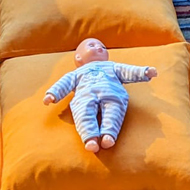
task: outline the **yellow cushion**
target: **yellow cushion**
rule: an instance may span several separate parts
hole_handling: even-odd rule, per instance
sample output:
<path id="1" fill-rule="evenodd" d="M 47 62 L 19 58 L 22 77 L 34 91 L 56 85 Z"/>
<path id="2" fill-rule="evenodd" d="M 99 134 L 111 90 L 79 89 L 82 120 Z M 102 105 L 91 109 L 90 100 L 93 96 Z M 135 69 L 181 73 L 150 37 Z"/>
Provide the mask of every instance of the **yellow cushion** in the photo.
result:
<path id="1" fill-rule="evenodd" d="M 130 94 L 129 108 L 120 134 L 115 146 L 107 151 L 101 149 L 99 153 L 95 154 L 86 151 L 82 142 L 75 129 L 69 106 L 73 93 L 69 94 L 66 98 L 57 104 L 48 107 L 43 105 L 42 100 L 46 89 L 65 73 L 75 68 L 73 60 L 74 52 L 46 54 L 9 59 L 4 62 L 1 68 L 1 103 L 3 115 L 3 153 L 2 190 L 61 190 L 65 189 L 70 190 L 135 190 L 152 189 L 161 190 L 165 189 L 176 190 L 189 190 L 190 184 L 190 116 L 188 71 L 189 55 L 186 43 L 177 43 L 168 45 L 153 47 L 146 47 L 119 49 L 110 50 L 110 59 L 131 64 L 157 66 L 159 76 L 148 83 L 139 83 L 124 85 Z"/>
<path id="2" fill-rule="evenodd" d="M 33 1 L 29 0 L 14 0 L 14 4 L 11 0 L 1 0 L 1 27 L 2 29 L 0 47 L 0 54 L 1 58 L 12 57 L 40 53 L 57 52 L 71 50 L 75 49 L 79 42 L 85 38 L 90 37 L 98 38 L 103 41 L 108 48 L 121 47 L 147 46 L 167 44 L 174 42 L 184 41 L 184 39 L 178 25 L 174 8 L 171 0 L 153 0 L 155 1 L 141 0 L 136 1 L 134 0 L 79 0 L 75 1 L 67 0 L 37 0 Z"/>

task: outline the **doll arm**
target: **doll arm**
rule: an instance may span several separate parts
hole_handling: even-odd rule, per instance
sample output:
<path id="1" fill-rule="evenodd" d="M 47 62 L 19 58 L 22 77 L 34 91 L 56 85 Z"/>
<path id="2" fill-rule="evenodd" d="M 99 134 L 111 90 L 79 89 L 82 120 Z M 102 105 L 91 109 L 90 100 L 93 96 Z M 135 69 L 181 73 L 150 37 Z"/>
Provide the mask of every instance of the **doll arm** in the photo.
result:
<path id="1" fill-rule="evenodd" d="M 145 71 L 145 75 L 150 79 L 153 77 L 157 77 L 157 71 L 155 67 L 150 67 Z"/>
<path id="2" fill-rule="evenodd" d="M 50 103 L 54 103 L 55 99 L 55 96 L 54 95 L 49 93 L 50 94 L 46 94 L 43 100 L 43 102 L 45 105 L 49 105 Z"/>
<path id="3" fill-rule="evenodd" d="M 76 86 L 76 79 L 75 72 L 72 72 L 68 73 L 61 78 L 46 91 L 46 94 L 43 100 L 43 101 L 45 105 L 49 105 L 49 103 L 56 103 L 62 99 L 73 90 Z"/>
<path id="4" fill-rule="evenodd" d="M 114 70 L 116 74 L 122 83 L 126 83 L 139 82 L 148 81 L 153 77 L 157 75 L 156 69 L 153 67 L 142 66 L 126 65 L 128 64 L 115 63 L 114 66 Z"/>

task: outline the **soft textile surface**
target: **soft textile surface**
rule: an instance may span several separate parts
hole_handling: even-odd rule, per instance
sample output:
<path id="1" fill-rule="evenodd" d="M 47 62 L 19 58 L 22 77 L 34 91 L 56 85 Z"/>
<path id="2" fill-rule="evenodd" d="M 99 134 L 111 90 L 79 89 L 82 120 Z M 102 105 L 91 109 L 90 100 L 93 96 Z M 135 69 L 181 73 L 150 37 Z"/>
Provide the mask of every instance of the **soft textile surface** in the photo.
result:
<path id="1" fill-rule="evenodd" d="M 190 184 L 190 111 L 188 87 L 189 54 L 185 43 L 175 43 L 175 44 L 153 47 L 144 47 L 125 49 L 116 49 L 110 50 L 110 59 L 119 62 L 125 62 L 131 64 L 157 66 L 159 77 L 148 83 L 138 83 L 126 85 L 130 97 L 129 108 L 120 134 L 116 145 L 108 150 L 102 150 L 96 154 L 85 151 L 84 146 L 75 130 L 69 106 L 73 93 L 70 94 L 58 104 L 47 107 L 43 105 L 42 100 L 46 89 L 65 73 L 75 68 L 73 61 L 73 52 L 36 55 L 10 59 L 4 62 L 1 68 L 1 93 L 3 117 L 3 155 L 2 190 L 61 190 L 65 189 L 74 190 L 144 190 L 189 190 Z"/>
<path id="2" fill-rule="evenodd" d="M 160 45 L 174 42 L 185 41 L 178 25 L 175 10 L 173 6 L 172 0 L 153 0 L 155 1 L 140 0 L 136 1 L 132 0 L 79 0 L 75 1 L 67 0 L 7 0 L 1 0 L 1 27 L 2 29 L 0 45 L 0 53 L 1 58 L 12 57 L 40 53 L 45 53 L 71 50 L 75 49 L 79 42 L 88 37 L 96 37 L 103 41 L 107 47 L 111 48 L 116 47 L 124 47 L 145 46 Z"/>
<path id="3" fill-rule="evenodd" d="M 174 5 L 176 10 L 178 20 L 180 28 L 182 31 L 185 38 L 189 43 L 190 41 L 190 1 L 188 0 L 173 0 Z"/>
<path id="4" fill-rule="evenodd" d="M 1 175 L 3 163 L 3 157 L 2 152 L 3 154 L 2 148 L 3 150 L 2 143 L 2 132 L 1 128 L 2 130 L 1 123 L 1 108 L 0 111 L 0 188 L 1 186 L 1 181 L 2 173 Z"/>

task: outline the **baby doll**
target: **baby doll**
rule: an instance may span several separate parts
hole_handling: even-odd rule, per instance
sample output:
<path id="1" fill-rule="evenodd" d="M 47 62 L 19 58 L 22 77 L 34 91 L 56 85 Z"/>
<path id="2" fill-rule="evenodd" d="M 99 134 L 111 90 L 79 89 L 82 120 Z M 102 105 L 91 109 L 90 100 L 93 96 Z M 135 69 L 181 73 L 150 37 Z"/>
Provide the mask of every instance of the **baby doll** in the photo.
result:
<path id="1" fill-rule="evenodd" d="M 75 54 L 75 63 L 78 68 L 75 70 L 66 74 L 60 79 L 47 91 L 43 101 L 45 105 L 49 105 L 49 103 L 57 103 L 73 90 L 75 91 L 75 95 L 70 104 L 70 105 L 76 128 L 82 140 L 85 144 L 85 149 L 94 153 L 98 152 L 100 146 L 105 149 L 112 147 L 114 145 L 121 128 L 127 108 L 128 102 L 128 95 L 122 83 L 148 81 L 153 77 L 157 76 L 156 68 L 152 67 L 143 67 L 117 63 L 108 60 L 108 51 L 102 42 L 92 37 L 81 42 L 77 48 Z M 100 108 L 102 118 L 100 128 L 97 119 L 97 113 Z"/>

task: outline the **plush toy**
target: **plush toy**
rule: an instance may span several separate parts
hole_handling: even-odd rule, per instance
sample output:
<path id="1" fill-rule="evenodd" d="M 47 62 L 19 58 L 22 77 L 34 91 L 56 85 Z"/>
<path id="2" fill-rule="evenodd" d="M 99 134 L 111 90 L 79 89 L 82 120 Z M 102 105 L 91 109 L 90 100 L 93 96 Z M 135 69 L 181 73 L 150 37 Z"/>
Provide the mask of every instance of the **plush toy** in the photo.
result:
<path id="1" fill-rule="evenodd" d="M 104 44 L 100 41 L 92 37 L 81 42 L 77 48 L 75 54 L 75 63 L 78 68 L 75 70 L 66 74 L 61 78 L 47 91 L 43 101 L 45 105 L 49 105 L 49 103 L 57 103 L 73 90 L 75 91 L 75 95 L 70 104 L 70 105 L 76 128 L 82 140 L 85 144 L 85 149 L 95 153 L 99 151 L 100 146 L 105 149 L 112 147 L 116 141 L 121 128 L 127 108 L 128 102 L 128 95 L 122 83 L 126 83 L 148 81 L 153 77 L 157 76 L 156 68 L 152 67 L 142 67 L 108 61 L 108 52 Z M 100 126 L 98 125 L 97 116 L 99 108 L 101 112 L 102 117 Z"/>

